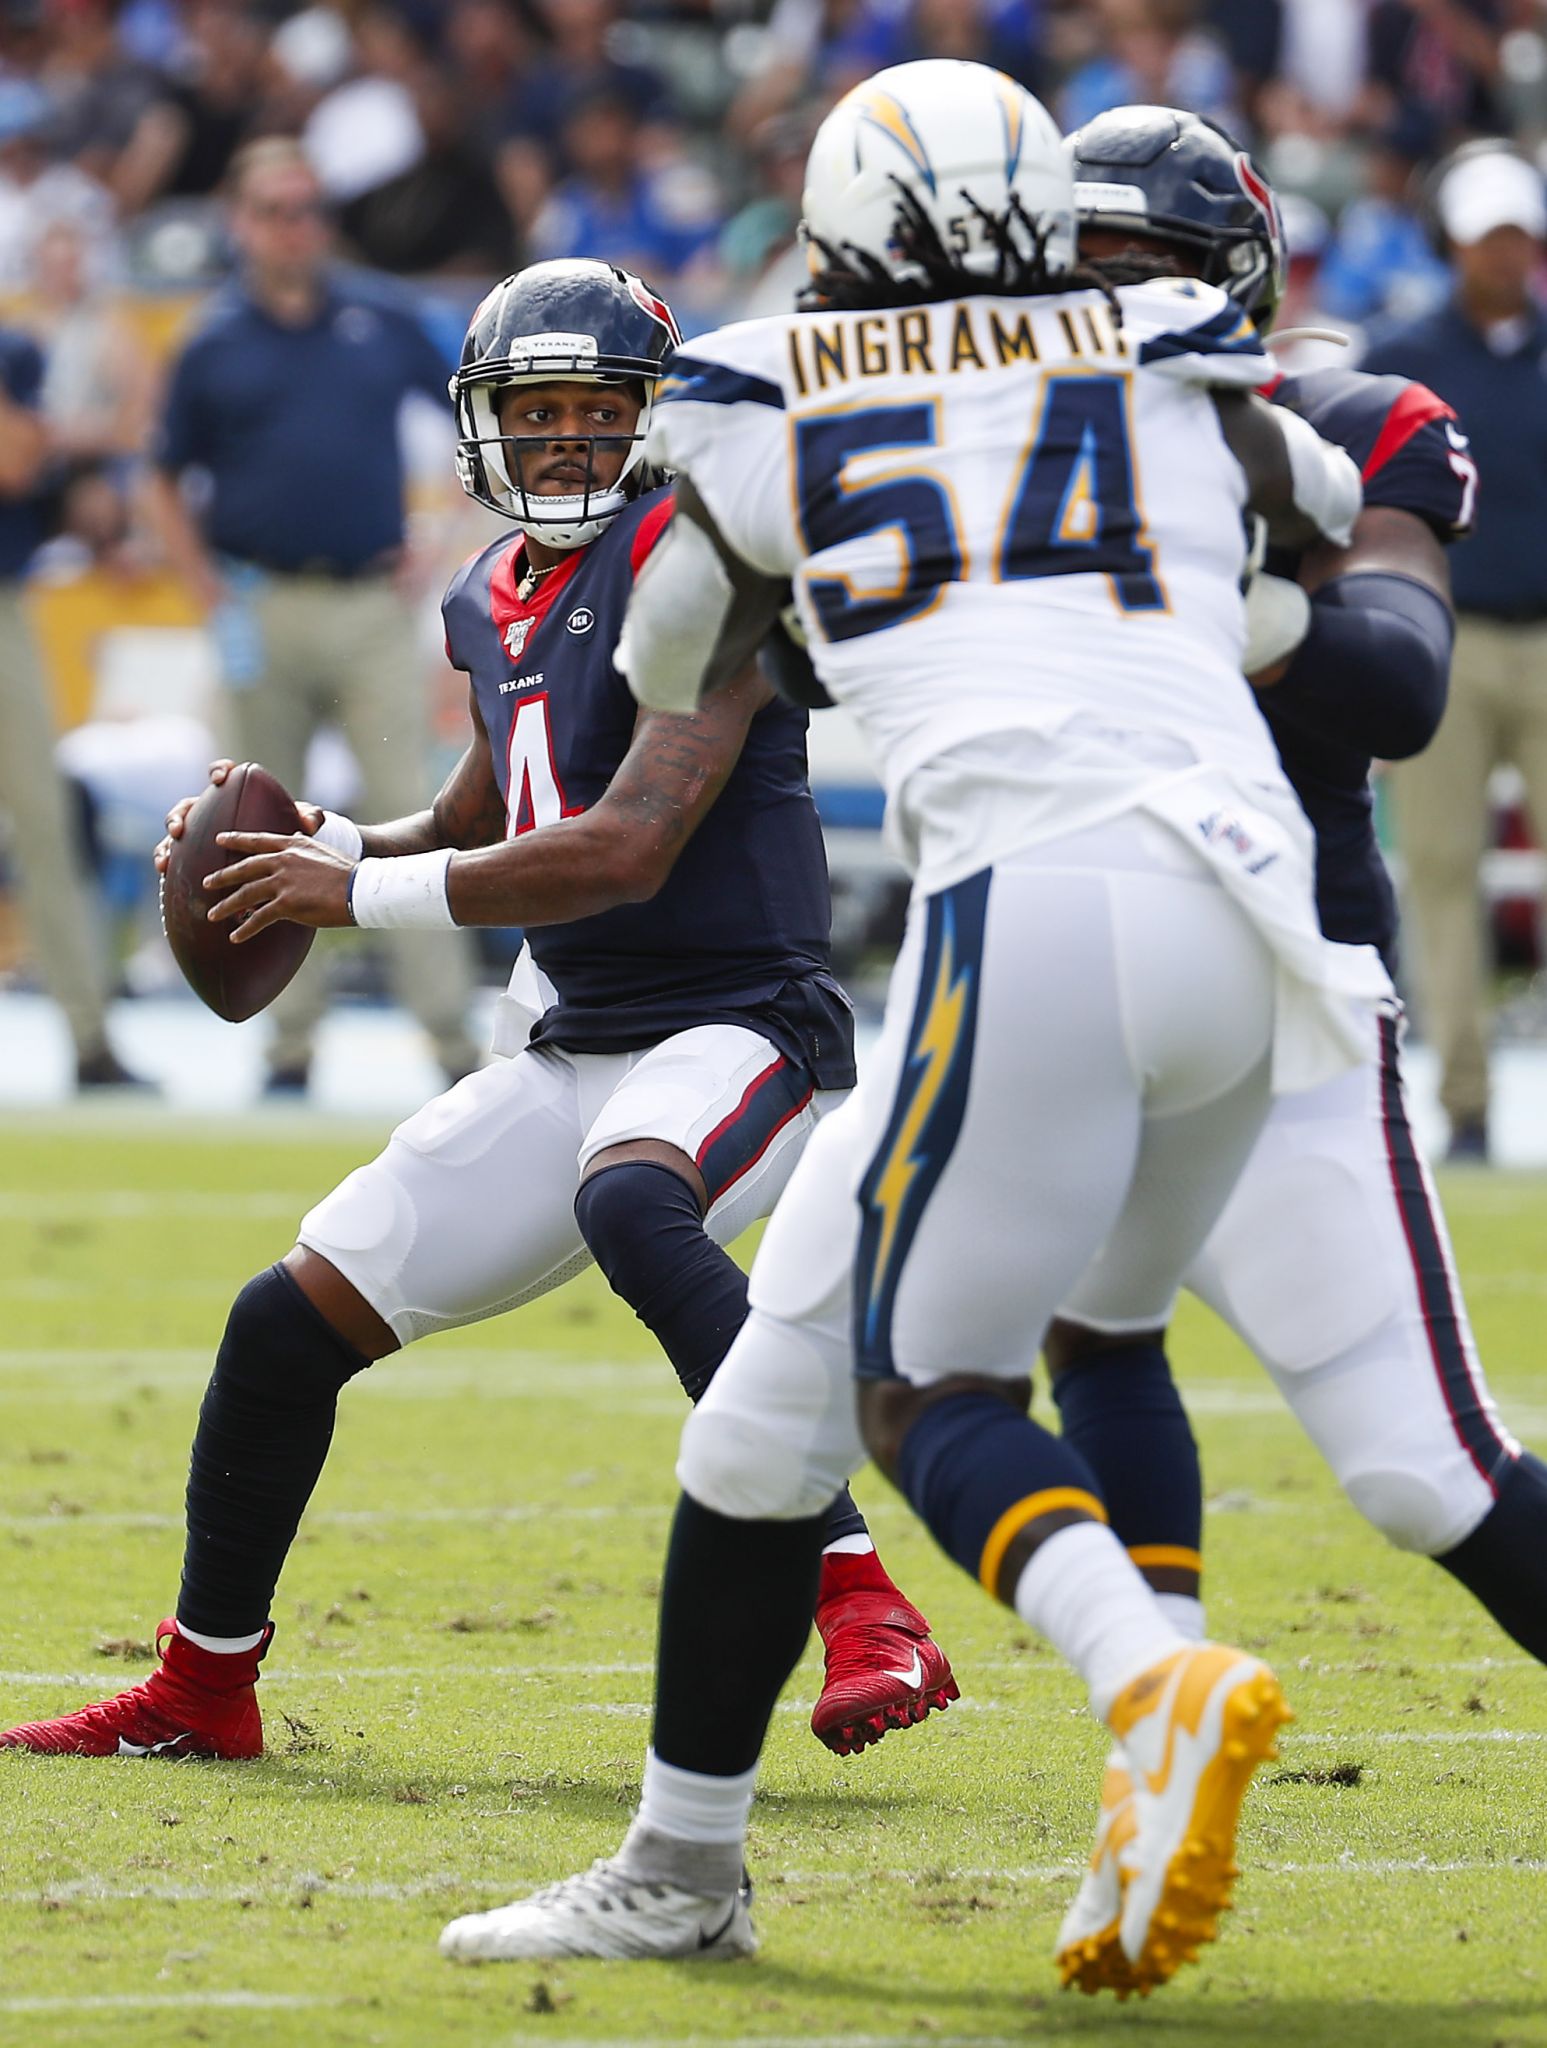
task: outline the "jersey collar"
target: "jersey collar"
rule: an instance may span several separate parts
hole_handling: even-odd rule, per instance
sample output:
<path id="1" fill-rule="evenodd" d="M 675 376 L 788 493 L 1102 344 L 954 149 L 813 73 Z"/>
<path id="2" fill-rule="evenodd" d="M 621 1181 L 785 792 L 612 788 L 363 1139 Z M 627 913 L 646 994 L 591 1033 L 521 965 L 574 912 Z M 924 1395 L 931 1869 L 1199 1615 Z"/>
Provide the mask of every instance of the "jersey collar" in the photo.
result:
<path id="1" fill-rule="evenodd" d="M 522 601 L 517 590 L 526 568 L 525 537 L 519 534 L 497 561 L 490 582 L 491 609 L 496 631 L 514 666 L 522 662 L 533 637 L 575 575 L 587 549 L 577 548 L 540 580 L 529 600 Z"/>

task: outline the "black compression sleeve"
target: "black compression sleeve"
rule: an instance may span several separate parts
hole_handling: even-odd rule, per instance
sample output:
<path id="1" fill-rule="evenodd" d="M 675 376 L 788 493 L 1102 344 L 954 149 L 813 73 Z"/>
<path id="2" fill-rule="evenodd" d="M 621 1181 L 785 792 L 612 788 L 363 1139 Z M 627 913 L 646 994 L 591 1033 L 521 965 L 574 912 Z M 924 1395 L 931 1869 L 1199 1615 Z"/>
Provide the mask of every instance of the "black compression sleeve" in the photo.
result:
<path id="1" fill-rule="evenodd" d="M 1265 707 L 1322 738 L 1339 742 L 1377 759 L 1401 759 L 1420 752 L 1434 736 L 1445 706 L 1454 624 L 1447 602 L 1428 587 L 1402 575 L 1370 572 L 1350 574 L 1324 585 L 1312 598 L 1312 624 L 1283 677 L 1262 694 Z"/>

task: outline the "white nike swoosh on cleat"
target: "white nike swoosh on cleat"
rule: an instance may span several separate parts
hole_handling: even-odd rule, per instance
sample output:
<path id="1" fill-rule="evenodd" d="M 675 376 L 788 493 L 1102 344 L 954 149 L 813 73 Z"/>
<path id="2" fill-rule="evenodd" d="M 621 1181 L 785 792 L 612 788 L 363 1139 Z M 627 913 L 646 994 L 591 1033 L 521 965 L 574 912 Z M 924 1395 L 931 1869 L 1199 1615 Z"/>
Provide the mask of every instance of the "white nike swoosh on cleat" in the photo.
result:
<path id="1" fill-rule="evenodd" d="M 192 1731 L 186 1731 L 171 1738 L 148 1745 L 137 1744 L 121 1736 L 117 1739 L 119 1756 L 142 1757 L 174 1749 L 192 1739 Z"/>
<path id="2" fill-rule="evenodd" d="M 911 1660 L 911 1668 L 897 1670 L 888 1668 L 883 1670 L 882 1675 L 892 1677 L 912 1688 L 916 1688 L 921 1684 L 923 1676 L 923 1668 L 920 1655 L 915 1648 Z"/>

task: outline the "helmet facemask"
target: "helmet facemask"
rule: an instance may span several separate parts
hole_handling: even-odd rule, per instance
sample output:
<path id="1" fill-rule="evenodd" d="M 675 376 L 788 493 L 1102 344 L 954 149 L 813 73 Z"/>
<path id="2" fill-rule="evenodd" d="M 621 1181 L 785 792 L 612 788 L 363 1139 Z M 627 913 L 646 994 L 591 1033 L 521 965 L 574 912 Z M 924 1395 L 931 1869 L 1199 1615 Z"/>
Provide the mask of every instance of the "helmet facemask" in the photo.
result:
<path id="1" fill-rule="evenodd" d="M 581 547 L 595 539 L 652 480 L 645 464 L 645 450 L 656 377 L 588 374 L 578 365 L 513 374 L 508 364 L 491 365 L 486 375 L 463 373 L 455 388 L 459 431 L 456 459 L 459 479 L 468 494 L 508 519 L 529 536 L 562 551 Z M 561 382 L 643 389 L 643 401 L 633 430 L 617 434 L 531 433 L 511 435 L 502 432 L 496 408 L 500 395 L 509 390 Z M 534 487 L 533 466 L 556 442 L 583 448 L 586 476 L 582 489 L 567 493 L 541 492 Z M 604 486 L 597 481 L 599 452 L 619 448 L 626 450 L 617 478 Z"/>

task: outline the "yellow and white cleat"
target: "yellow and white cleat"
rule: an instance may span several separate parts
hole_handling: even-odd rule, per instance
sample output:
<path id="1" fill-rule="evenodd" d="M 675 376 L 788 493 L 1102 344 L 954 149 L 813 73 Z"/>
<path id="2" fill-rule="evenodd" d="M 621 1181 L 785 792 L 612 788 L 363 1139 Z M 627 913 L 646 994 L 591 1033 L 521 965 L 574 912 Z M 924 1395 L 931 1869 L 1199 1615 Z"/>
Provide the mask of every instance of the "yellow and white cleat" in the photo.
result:
<path id="1" fill-rule="evenodd" d="M 1118 1945 L 1130 1971 L 1127 1988 L 1147 1994 L 1216 1937 L 1238 1871 L 1233 1851 L 1241 1801 L 1256 1765 L 1277 1756 L 1276 1732 L 1291 1716 L 1275 1674 L 1257 1658 L 1226 1646 L 1204 1644 L 1176 1653 L 1137 1677 L 1119 1696 L 1107 1719 L 1125 1759 L 1132 1787 L 1131 1824 L 1115 1853 L 1122 1890 Z"/>
<path id="2" fill-rule="evenodd" d="M 1122 2000 L 1138 1987 L 1121 1945 L 1120 1932 L 1124 1888 L 1119 1859 L 1135 1830 L 1131 1777 L 1121 1750 L 1115 1747 L 1108 1757 L 1103 1780 L 1096 1836 L 1090 1862 L 1060 1929 L 1055 1954 L 1065 1988 L 1075 1988 L 1092 1995 L 1101 1990 L 1113 1990 Z"/>

